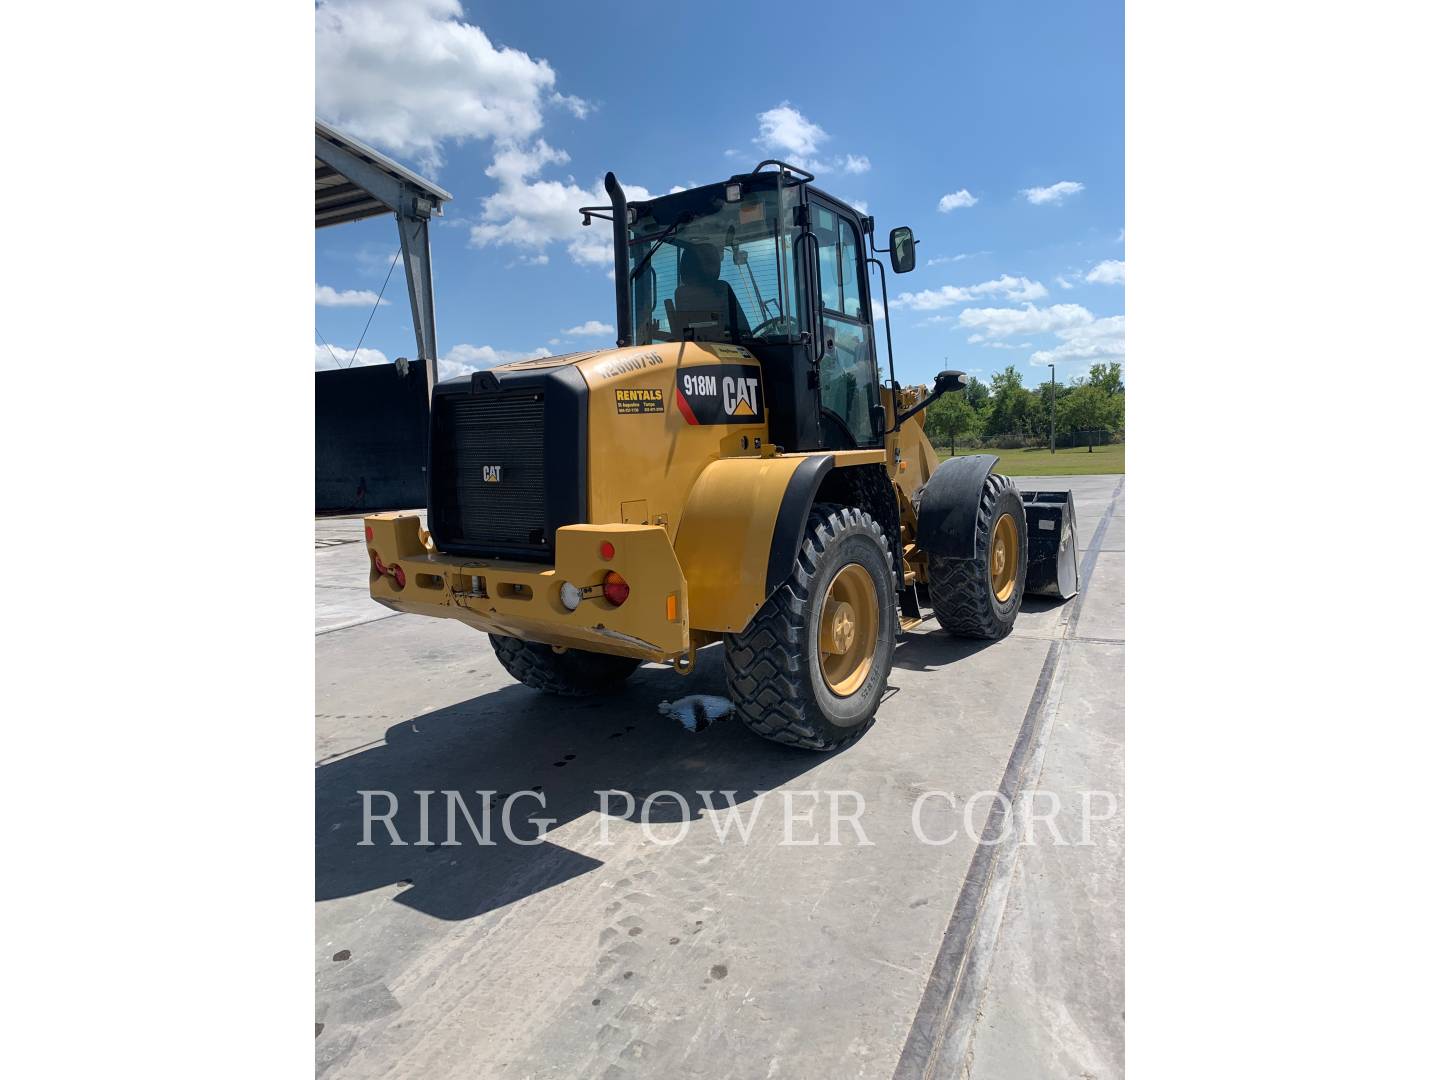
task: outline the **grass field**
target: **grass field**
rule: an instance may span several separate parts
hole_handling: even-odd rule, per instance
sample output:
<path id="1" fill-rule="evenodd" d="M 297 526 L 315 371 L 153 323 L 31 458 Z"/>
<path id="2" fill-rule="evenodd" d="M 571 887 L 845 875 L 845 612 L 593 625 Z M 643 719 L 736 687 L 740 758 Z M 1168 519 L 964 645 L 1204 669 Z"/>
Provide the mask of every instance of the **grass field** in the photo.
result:
<path id="1" fill-rule="evenodd" d="M 973 450 L 961 450 L 960 455 L 985 452 L 996 454 L 1000 459 L 995 471 L 1014 476 L 1124 474 L 1124 443 L 1096 447 L 1091 454 L 1083 447 L 1072 449 L 1058 449 L 1053 456 L 1048 449 L 1016 449 L 987 451 Z M 950 456 L 948 449 L 936 446 L 937 452 L 942 460 Z"/>

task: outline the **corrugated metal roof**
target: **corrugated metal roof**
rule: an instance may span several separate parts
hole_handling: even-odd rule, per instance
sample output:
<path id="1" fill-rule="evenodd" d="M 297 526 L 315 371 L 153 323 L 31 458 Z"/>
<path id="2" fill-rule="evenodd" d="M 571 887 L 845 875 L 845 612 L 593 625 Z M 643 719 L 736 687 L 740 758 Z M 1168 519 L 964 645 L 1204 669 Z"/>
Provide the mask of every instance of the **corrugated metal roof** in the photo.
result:
<path id="1" fill-rule="evenodd" d="M 317 158 L 315 163 L 316 207 L 315 223 L 317 228 L 393 213 L 390 208 L 362 187 Z M 315 123 L 317 137 L 326 139 L 372 166 L 388 174 L 402 184 L 433 200 L 437 206 L 452 199 L 452 195 L 397 162 L 317 119 Z"/>

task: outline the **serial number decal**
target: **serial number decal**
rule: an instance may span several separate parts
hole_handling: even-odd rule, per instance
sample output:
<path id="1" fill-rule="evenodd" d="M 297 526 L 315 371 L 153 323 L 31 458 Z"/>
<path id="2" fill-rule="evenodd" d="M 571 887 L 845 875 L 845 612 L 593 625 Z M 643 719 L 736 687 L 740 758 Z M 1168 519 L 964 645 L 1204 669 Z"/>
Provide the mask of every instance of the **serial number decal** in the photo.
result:
<path id="1" fill-rule="evenodd" d="M 753 359 L 752 355 L 743 347 L 724 343 L 714 343 L 710 347 L 717 356 L 729 358 Z"/>
<path id="2" fill-rule="evenodd" d="M 664 413 L 664 391 L 659 388 L 615 388 L 615 399 L 618 414 Z"/>
<path id="3" fill-rule="evenodd" d="M 763 390 L 760 367 L 736 364 L 717 364 L 686 367 L 678 370 L 676 380 L 676 406 L 689 425 L 739 424 L 762 421 L 764 415 Z"/>
<path id="4" fill-rule="evenodd" d="M 652 367 L 663 365 L 664 359 L 656 352 L 647 352 L 637 355 L 611 360 L 601 364 L 593 369 L 593 374 L 600 379 L 608 379 L 617 375 L 640 371 Z"/>

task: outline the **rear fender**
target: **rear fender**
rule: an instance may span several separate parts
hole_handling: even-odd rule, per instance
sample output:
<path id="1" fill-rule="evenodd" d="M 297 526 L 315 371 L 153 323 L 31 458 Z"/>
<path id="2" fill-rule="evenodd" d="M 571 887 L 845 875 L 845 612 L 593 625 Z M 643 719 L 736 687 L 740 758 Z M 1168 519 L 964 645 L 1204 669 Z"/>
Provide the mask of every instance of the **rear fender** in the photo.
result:
<path id="1" fill-rule="evenodd" d="M 820 484 L 833 465 L 832 455 L 721 458 L 705 468 L 691 489 L 676 533 L 674 547 L 687 584 L 691 627 L 729 633 L 742 631 L 770 594 L 789 576 L 801 543 L 809 510 Z"/>

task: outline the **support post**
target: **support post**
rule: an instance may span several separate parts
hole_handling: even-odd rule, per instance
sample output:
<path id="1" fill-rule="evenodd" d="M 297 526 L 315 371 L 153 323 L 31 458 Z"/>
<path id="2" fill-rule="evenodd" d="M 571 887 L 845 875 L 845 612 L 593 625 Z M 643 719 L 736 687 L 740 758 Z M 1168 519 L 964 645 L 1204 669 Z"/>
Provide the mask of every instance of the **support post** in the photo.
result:
<path id="1" fill-rule="evenodd" d="M 437 357 L 435 313 L 428 234 L 428 212 L 422 217 L 402 212 L 397 214 L 398 227 L 418 353 L 417 357 L 425 366 L 427 388 L 427 401 L 437 379 Z"/>

